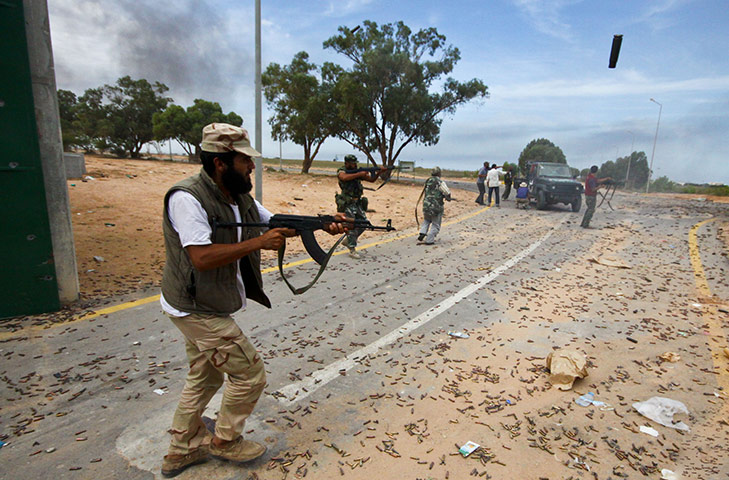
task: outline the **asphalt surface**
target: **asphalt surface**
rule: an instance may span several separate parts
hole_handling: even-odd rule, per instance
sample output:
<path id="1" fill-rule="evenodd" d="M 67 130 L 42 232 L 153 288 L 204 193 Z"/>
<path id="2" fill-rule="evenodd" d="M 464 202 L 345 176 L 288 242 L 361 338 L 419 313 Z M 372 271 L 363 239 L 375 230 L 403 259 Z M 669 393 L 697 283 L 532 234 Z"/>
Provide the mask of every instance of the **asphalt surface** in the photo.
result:
<path id="1" fill-rule="evenodd" d="M 634 265 L 633 273 L 587 298 L 569 298 L 583 315 L 561 326 L 563 335 L 622 342 L 626 332 L 616 327 L 583 319 L 607 315 L 617 305 L 626 310 L 670 316 L 676 297 L 699 302 L 689 250 L 689 231 L 700 222 L 716 218 L 727 221 L 727 205 L 618 194 L 613 202 L 617 210 L 599 209 L 590 230 L 578 228 L 582 213 L 574 214 L 565 206 L 554 206 L 545 211 L 515 209 L 513 201 L 502 202 L 502 208 L 476 209 L 469 218 L 447 219 L 435 246 L 417 245 L 414 232 L 398 232 L 375 238 L 365 234 L 361 241 L 364 253 L 361 261 L 337 254 L 316 286 L 301 296 L 293 296 L 274 271 L 263 278 L 275 308 L 269 310 L 253 304 L 234 318 L 259 349 L 267 366 L 268 385 L 245 430 L 269 445 L 267 458 L 250 466 L 243 477 L 238 467 L 212 462 L 192 469 L 178 478 L 242 478 L 254 471 L 261 478 L 282 478 L 280 470 L 267 471 L 267 462 L 291 450 L 309 448 L 314 440 L 306 429 L 293 435 L 303 411 L 316 414 L 311 408 L 348 398 L 350 405 L 336 410 L 337 431 L 327 431 L 333 442 L 343 442 L 359 431 L 357 397 L 388 389 L 379 372 L 423 353 L 427 339 L 449 340 L 448 331 L 476 332 L 494 322 L 525 315 L 523 305 L 531 305 L 524 289 L 535 279 L 549 280 L 567 269 L 579 269 L 597 254 L 593 245 L 619 234 L 609 252 Z M 6 445 L 0 448 L 0 478 L 111 478 L 138 479 L 157 478 L 168 440 L 167 431 L 186 372 L 183 339 L 154 301 L 93 319 L 2 334 L 2 400 L 0 428 Z M 726 249 L 716 237 L 717 220 L 696 229 L 702 267 L 712 296 L 726 302 L 729 296 Z M 422 383 L 392 386 L 398 396 L 410 398 L 414 405 L 437 393 L 436 384 Z M 312 262 L 285 271 L 293 285 L 306 284 L 316 271 Z M 517 339 L 519 352 L 525 356 L 544 355 L 546 345 Z M 721 369 L 709 379 L 720 388 L 728 375 Z M 726 323 L 719 324 L 716 342 L 726 344 Z M 719 474 L 727 474 L 727 458 L 716 461 Z M 215 397 L 206 413 L 213 418 L 219 398 Z M 674 279 L 656 269 L 658 265 L 676 274 Z M 688 457 L 678 463 L 689 469 Z M 514 303 L 515 298 L 524 299 L 522 307 Z"/>

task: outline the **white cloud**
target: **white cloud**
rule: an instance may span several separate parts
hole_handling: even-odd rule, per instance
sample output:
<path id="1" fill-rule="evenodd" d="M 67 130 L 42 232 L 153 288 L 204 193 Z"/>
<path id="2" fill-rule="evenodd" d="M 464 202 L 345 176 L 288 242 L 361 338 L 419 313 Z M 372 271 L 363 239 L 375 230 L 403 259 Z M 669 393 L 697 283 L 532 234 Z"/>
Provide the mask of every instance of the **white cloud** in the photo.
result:
<path id="1" fill-rule="evenodd" d="M 567 41 L 572 41 L 572 34 L 570 25 L 564 22 L 561 17 L 561 12 L 565 7 L 578 3 L 582 0 L 512 0 L 514 4 L 530 21 L 537 30 L 544 34 Z"/>

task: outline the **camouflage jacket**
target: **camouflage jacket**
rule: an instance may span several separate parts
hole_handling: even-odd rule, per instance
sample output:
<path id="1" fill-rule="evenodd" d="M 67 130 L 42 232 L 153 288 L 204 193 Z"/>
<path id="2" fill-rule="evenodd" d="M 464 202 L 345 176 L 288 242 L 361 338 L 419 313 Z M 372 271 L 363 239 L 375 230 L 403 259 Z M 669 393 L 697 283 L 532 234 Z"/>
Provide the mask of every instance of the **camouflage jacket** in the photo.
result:
<path id="1" fill-rule="evenodd" d="M 345 181 L 340 180 L 338 181 L 341 192 L 336 194 L 335 197 L 338 207 L 338 211 L 343 212 L 345 207 L 350 204 L 355 202 L 358 199 L 363 198 L 363 194 L 364 190 L 360 179 Z M 337 169 L 337 173 L 346 171 L 344 167 Z"/>
<path id="2" fill-rule="evenodd" d="M 423 210 L 424 215 L 433 216 L 442 214 L 444 210 L 444 199 L 450 199 L 450 191 L 445 183 L 438 176 L 432 176 L 426 181 L 424 189 Z"/>

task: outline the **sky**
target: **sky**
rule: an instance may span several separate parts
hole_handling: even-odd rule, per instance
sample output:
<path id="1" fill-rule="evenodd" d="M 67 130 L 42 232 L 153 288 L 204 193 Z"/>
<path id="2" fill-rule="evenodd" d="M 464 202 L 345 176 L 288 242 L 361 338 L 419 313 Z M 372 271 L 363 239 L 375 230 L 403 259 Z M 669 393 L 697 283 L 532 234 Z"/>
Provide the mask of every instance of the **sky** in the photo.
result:
<path id="1" fill-rule="evenodd" d="M 435 146 L 407 146 L 399 158 L 423 166 L 475 171 L 484 163 L 516 162 L 522 149 L 533 139 L 547 138 L 562 149 L 570 166 L 582 169 L 642 150 L 653 165 L 653 179 L 664 175 L 677 182 L 729 182 L 729 34 L 729 10 L 725 0 L 494 0 L 488 1 L 262 0 L 262 68 L 273 62 L 286 66 L 297 52 L 305 50 L 313 63 L 333 62 L 348 67 L 347 59 L 321 44 L 343 26 L 353 28 L 366 19 L 381 24 L 402 21 L 414 31 L 434 26 L 462 56 L 450 76 L 462 82 L 477 78 L 487 84 L 490 97 L 465 104 L 443 120 L 440 141 Z M 255 139 L 255 0 L 48 0 L 57 86 L 80 95 L 87 89 L 111 84 L 124 75 L 165 83 L 175 104 L 187 107 L 197 98 L 219 102 L 224 112 L 235 111 Z M 268 121 L 271 113 L 263 100 L 262 154 L 277 158 L 281 147 L 284 158 L 303 158 L 303 149 L 291 142 L 272 141 Z M 327 160 L 355 151 L 343 141 L 328 138 L 316 158 Z M 617 68 L 607 68 L 614 34 L 624 35 Z"/>

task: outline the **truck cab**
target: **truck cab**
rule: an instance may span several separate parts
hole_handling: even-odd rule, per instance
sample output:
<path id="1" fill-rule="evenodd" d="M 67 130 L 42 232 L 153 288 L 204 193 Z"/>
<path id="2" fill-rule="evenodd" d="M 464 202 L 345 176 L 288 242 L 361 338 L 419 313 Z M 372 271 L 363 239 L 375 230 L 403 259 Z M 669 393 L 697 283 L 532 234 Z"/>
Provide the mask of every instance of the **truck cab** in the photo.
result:
<path id="1" fill-rule="evenodd" d="M 526 167 L 527 172 L 526 179 L 530 201 L 536 203 L 537 209 L 544 209 L 549 205 L 560 203 L 571 206 L 573 212 L 580 212 L 584 189 L 583 185 L 574 178 L 568 164 L 544 162 L 527 162 Z"/>

